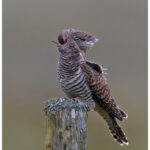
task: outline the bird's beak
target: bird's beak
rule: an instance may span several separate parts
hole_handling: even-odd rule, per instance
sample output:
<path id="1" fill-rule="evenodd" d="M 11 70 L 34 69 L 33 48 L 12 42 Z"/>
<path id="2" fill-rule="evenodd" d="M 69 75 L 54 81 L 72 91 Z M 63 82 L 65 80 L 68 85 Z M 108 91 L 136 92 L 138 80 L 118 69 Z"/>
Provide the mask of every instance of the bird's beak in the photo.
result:
<path id="1" fill-rule="evenodd" d="M 54 41 L 50 41 L 53 43 L 57 45 L 59 45 L 59 42 Z"/>
<path id="2" fill-rule="evenodd" d="M 50 41 L 53 43 L 57 45 L 65 46 L 67 42 L 63 44 L 59 44 L 61 43 L 54 41 Z"/>

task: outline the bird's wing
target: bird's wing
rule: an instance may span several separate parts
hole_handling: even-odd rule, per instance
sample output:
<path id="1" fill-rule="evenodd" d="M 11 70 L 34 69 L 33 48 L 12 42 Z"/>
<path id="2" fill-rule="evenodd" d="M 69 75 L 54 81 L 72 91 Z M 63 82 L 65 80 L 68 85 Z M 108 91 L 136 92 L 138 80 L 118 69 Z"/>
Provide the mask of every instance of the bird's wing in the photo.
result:
<path id="1" fill-rule="evenodd" d="M 94 101 L 98 103 L 103 109 L 114 117 L 115 117 L 122 121 L 123 119 L 127 117 L 126 113 L 125 113 L 119 108 L 114 100 L 114 99 L 110 91 L 110 89 L 106 79 L 104 69 L 100 66 L 98 64 L 91 62 L 87 61 L 82 63 L 81 67 L 86 76 L 86 80 L 92 93 L 92 94 Z"/>
<path id="2" fill-rule="evenodd" d="M 114 139 L 115 140 L 119 142 L 121 146 L 124 144 L 128 145 L 128 141 L 126 136 L 124 132 L 123 132 L 121 128 L 118 124 L 116 120 L 116 119 L 103 109 L 101 107 L 100 108 L 98 104 L 96 104 L 95 109 L 95 110 L 99 115 L 103 117 L 103 118 L 106 122 L 109 128 L 110 132 Z"/>
<path id="3" fill-rule="evenodd" d="M 92 68 L 94 70 L 99 73 L 103 73 L 103 70 L 101 66 L 95 63 L 90 61 L 86 61 L 86 64 Z"/>

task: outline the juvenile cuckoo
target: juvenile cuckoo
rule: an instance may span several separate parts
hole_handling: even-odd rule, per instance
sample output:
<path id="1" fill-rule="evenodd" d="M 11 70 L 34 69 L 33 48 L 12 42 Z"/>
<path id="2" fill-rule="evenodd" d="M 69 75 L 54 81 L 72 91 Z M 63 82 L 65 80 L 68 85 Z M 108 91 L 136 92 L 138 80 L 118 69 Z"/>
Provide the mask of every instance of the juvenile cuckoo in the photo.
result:
<path id="1" fill-rule="evenodd" d="M 96 104 L 95 109 L 106 121 L 108 125 L 110 132 L 114 139 L 118 141 L 120 145 L 124 145 L 124 144 L 128 145 L 128 141 L 127 138 L 121 128 L 118 124 L 116 120 L 117 118 L 121 121 L 125 118 L 127 118 L 127 114 L 119 108 L 115 101 L 113 96 L 112 95 L 108 84 L 105 75 L 104 69 L 100 66 L 99 65 L 89 61 L 86 61 L 81 52 L 81 45 L 79 45 L 70 32 L 67 32 L 65 38 L 59 35 L 58 40 L 58 42 L 53 42 L 58 45 L 57 46 L 60 55 L 58 63 L 58 76 L 60 84 L 63 90 L 69 98 L 78 98 L 82 101 L 88 104 L 93 104 L 93 100 Z"/>

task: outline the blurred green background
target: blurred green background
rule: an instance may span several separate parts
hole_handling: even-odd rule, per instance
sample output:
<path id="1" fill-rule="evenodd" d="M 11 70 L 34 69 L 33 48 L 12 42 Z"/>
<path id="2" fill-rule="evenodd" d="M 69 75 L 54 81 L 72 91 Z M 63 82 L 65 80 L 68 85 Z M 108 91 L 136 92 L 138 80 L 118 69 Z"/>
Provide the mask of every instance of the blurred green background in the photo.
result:
<path id="1" fill-rule="evenodd" d="M 120 107 L 128 113 L 128 119 L 120 123 L 127 135 L 129 140 L 129 146 L 120 147 L 118 143 L 114 142 L 108 131 L 107 127 L 103 119 L 98 116 L 95 112 L 90 112 L 88 120 L 88 150 L 100 150 L 104 149 L 119 150 L 147 150 L 147 1 L 145 0 L 69 0 L 3 0 L 3 150 L 38 150 L 45 149 L 45 145 L 46 119 L 43 111 L 44 101 L 52 97 L 63 97 L 64 95 L 59 86 L 56 74 L 56 70 L 58 55 L 55 45 L 50 42 L 56 40 L 59 32 L 65 28 L 78 28 L 89 32 L 101 39 L 90 52 L 89 50 L 87 57 L 91 60 L 96 62 L 108 68 L 108 80 L 115 98 Z"/>

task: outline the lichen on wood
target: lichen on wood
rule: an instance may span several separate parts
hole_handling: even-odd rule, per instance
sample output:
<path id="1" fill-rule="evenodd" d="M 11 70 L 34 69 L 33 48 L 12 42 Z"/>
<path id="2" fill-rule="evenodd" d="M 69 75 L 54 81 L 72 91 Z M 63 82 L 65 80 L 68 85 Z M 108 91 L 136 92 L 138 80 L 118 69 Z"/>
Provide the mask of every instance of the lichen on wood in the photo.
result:
<path id="1" fill-rule="evenodd" d="M 45 114 L 47 117 L 47 124 L 46 143 L 46 150 L 86 150 L 87 146 L 87 114 L 90 109 L 87 105 L 78 100 L 58 98 L 59 99 L 51 99 L 46 101 L 45 104 Z"/>

